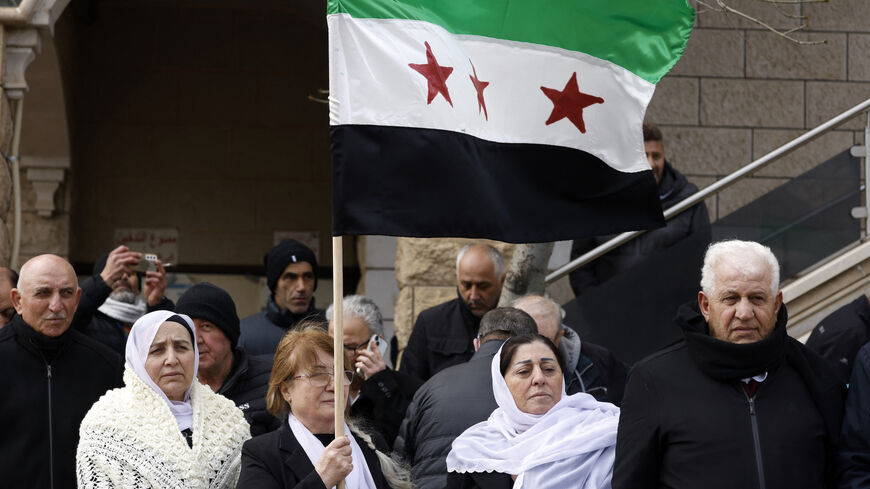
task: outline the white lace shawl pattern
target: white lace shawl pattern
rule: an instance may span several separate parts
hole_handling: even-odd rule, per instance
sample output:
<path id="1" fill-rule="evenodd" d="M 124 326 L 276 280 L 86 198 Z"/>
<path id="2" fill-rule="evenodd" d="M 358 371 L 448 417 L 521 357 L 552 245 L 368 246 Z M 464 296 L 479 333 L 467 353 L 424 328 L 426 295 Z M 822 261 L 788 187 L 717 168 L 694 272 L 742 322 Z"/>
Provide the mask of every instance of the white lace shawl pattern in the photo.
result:
<path id="1" fill-rule="evenodd" d="M 193 448 L 189 447 L 166 403 L 128 368 L 124 372 L 125 387 L 109 391 L 96 402 L 82 421 L 76 459 L 76 471 L 79 488 L 181 488 L 204 489 L 235 488 L 241 465 L 240 459 L 242 443 L 250 437 L 249 425 L 233 402 L 213 392 L 195 380 L 191 395 L 193 410 Z"/>

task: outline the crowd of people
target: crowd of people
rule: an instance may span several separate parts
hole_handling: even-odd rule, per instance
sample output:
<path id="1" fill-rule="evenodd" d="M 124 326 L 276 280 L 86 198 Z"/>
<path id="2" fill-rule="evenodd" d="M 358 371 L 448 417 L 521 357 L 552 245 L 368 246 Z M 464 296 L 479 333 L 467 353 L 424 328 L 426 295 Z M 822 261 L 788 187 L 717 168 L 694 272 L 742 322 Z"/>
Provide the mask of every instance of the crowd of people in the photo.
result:
<path id="1" fill-rule="evenodd" d="M 562 322 L 561 306 L 544 296 L 530 295 L 498 308 L 505 277 L 504 257 L 488 244 L 472 243 L 460 249 L 456 261 L 457 298 L 421 313 L 399 362 L 375 302 L 358 294 L 343 298 L 342 352 L 333 349 L 335 307 L 314 308 L 317 264 L 314 253 L 298 241 L 284 240 L 264 255 L 270 297 L 264 311 L 240 320 L 231 294 L 211 283 L 194 284 L 174 303 L 165 298 L 166 273 L 161 264 L 140 277 L 131 270 L 143 257 L 121 245 L 102 258 L 80 288 L 72 266 L 56 255 L 40 255 L 23 264 L 19 274 L 0 273 L 10 286 L 8 323 L 0 331 L 0 416 L 9 421 L 0 442 L 0 476 L 7 487 L 84 488 L 330 488 L 345 480 L 347 488 L 715 488 L 870 487 L 870 345 L 856 352 L 848 391 L 841 373 L 785 332 L 788 317 L 779 287 L 779 265 L 771 250 L 755 242 L 728 241 L 711 244 L 705 256 L 699 294 L 678 311 L 676 320 L 684 339 L 628 368 L 603 346 L 591 344 Z M 347 406 L 343 433 L 336 433 L 335 405 Z M 334 371 L 334 355 L 344 355 L 345 372 Z M 342 378 L 342 392 L 335 391 L 335 376 Z"/>

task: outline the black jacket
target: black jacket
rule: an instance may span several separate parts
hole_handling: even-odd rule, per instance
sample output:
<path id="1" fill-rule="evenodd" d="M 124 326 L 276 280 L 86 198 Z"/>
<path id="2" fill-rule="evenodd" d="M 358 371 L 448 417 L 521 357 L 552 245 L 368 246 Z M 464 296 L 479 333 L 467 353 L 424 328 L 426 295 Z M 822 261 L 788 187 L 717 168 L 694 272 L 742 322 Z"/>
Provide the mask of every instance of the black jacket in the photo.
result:
<path id="1" fill-rule="evenodd" d="M 474 355 L 473 339 L 477 336 L 480 322 L 480 318 L 473 315 L 461 297 L 432 307 L 421 312 L 415 324 L 407 345 L 403 352 L 399 371 L 414 376 L 424 381 L 428 379 L 438 372 L 450 366 L 466 362 Z"/>
<path id="2" fill-rule="evenodd" d="M 712 232 L 706 205 L 702 202 L 666 222 L 666 226 L 650 230 L 603 256 L 571 272 L 568 279 L 576 296 L 580 296 L 585 288 L 596 286 L 629 269 L 657 250 L 667 248 L 693 233 L 705 233 L 707 241 L 711 240 Z M 698 191 L 697 187 L 665 161 L 662 178 L 658 188 L 662 209 L 665 210 Z M 611 239 L 615 235 L 607 235 L 573 240 L 571 255 L 572 260 L 580 256 Z"/>
<path id="3" fill-rule="evenodd" d="M 838 451 L 838 471 L 840 475 L 838 487 L 842 489 L 865 489 L 870 487 L 870 343 L 861 348 L 856 355 L 851 377 L 842 428 L 841 437 L 841 444 Z"/>
<path id="4" fill-rule="evenodd" d="M 350 414 L 356 418 L 361 418 L 383 437 L 389 446 L 393 445 L 403 418 L 414 395 L 423 382 L 415 377 L 388 368 L 367 379 L 361 386 L 358 399 L 352 404 Z"/>
<path id="5" fill-rule="evenodd" d="M 510 475 L 493 472 L 460 473 L 450 472 L 447 476 L 447 480 L 446 489 L 512 489 L 514 482 Z"/>
<path id="6" fill-rule="evenodd" d="M 859 349 L 870 340 L 870 302 L 866 296 L 862 295 L 857 299 L 833 312 L 819 322 L 810 335 L 806 343 L 807 348 L 824 358 L 838 373 L 843 383 L 848 382 L 852 372 L 853 362 Z"/>
<path id="7" fill-rule="evenodd" d="M 124 324 L 106 315 L 98 310 L 109 296 L 112 291 L 111 287 L 104 282 L 100 275 L 93 275 L 81 282 L 82 295 L 73 318 L 72 327 L 103 344 L 119 354 L 123 359 L 125 355 L 126 335 Z M 147 312 L 158 310 L 174 310 L 174 303 L 165 297 L 155 307 L 148 306 Z"/>
<path id="8" fill-rule="evenodd" d="M 434 376 L 418 390 L 408 409 L 395 442 L 394 453 L 412 466 L 412 481 L 415 488 L 428 489 L 442 489 L 446 482 L 446 459 L 454 439 L 471 426 L 486 419 L 497 407 L 493 392 L 490 366 L 492 359 L 504 342 L 500 340 L 490 340 L 483 344 L 468 362 L 445 369 Z"/>
<path id="9" fill-rule="evenodd" d="M 620 406 L 623 397 L 627 375 L 627 367 L 614 354 L 604 347 L 584 341 L 580 341 L 579 335 L 571 328 L 563 326 L 563 334 L 558 344 L 559 352 L 566 369 L 564 373 L 566 393 L 570 395 L 582 392 L 588 393 L 600 401 L 607 402 Z"/>
<path id="10" fill-rule="evenodd" d="M 782 305 L 774 331 L 761 341 L 739 345 L 717 340 L 708 335 L 707 325 L 695 305 L 681 309 L 678 318 L 686 339 L 638 363 L 630 374 L 620 416 L 613 479 L 613 489 L 678 488 L 694 489 L 809 488 L 834 487 L 833 457 L 842 413 L 844 387 L 825 363 L 786 333 L 787 313 Z M 765 373 L 766 377 L 753 397 L 748 396 L 740 379 Z"/>
<path id="11" fill-rule="evenodd" d="M 233 401 L 243 412 L 246 419 L 249 423 L 252 437 L 278 429 L 281 422 L 267 411 L 265 399 L 272 367 L 272 361 L 250 356 L 242 349 L 237 347 L 233 352 L 233 365 L 230 372 L 217 393 L 222 395 Z"/>
<path id="12" fill-rule="evenodd" d="M 57 338 L 45 338 L 29 327 L 19 315 L 0 331 L 0 390 L 3 400 L 0 404 L 0 419 L 6 420 L 0 442 L 0 483 L 3 487 L 50 488 L 59 489 L 76 487 L 75 459 L 81 421 L 93 404 L 108 390 L 122 386 L 122 362 L 119 356 L 102 345 L 71 328 Z"/>
<path id="13" fill-rule="evenodd" d="M 245 442 L 242 449 L 242 467 L 237 489 L 287 489 L 292 488 L 325 489 L 325 485 L 302 447 L 296 439 L 285 419 L 278 430 L 259 436 Z M 362 451 L 376 486 L 381 489 L 390 488 L 381 470 L 377 455 L 367 444 L 354 435 Z"/>
<path id="14" fill-rule="evenodd" d="M 260 312 L 242 319 L 240 323 L 241 334 L 239 340 L 238 345 L 246 350 L 249 355 L 260 357 L 271 361 L 280 340 L 287 331 L 291 329 L 298 323 L 304 319 L 310 319 L 324 324 L 324 330 L 326 322 L 324 311 L 315 307 L 315 303 L 313 297 L 307 311 L 300 314 L 295 314 L 288 310 L 280 310 L 271 295 L 265 308 Z"/>

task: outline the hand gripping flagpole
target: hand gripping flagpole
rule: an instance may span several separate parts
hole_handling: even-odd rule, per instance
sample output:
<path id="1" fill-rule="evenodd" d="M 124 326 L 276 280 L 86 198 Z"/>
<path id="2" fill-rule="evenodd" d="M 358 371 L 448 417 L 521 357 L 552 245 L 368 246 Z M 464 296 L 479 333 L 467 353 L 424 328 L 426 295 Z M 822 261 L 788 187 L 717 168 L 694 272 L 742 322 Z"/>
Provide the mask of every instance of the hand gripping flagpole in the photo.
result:
<path id="1" fill-rule="evenodd" d="M 344 435 L 344 421 L 345 399 L 343 393 L 344 374 L 343 317 L 343 249 L 342 236 L 334 236 L 332 241 L 333 291 L 334 372 L 335 418 L 335 437 L 337 438 Z M 345 484 L 343 479 L 338 485 L 338 489 L 344 489 Z"/>

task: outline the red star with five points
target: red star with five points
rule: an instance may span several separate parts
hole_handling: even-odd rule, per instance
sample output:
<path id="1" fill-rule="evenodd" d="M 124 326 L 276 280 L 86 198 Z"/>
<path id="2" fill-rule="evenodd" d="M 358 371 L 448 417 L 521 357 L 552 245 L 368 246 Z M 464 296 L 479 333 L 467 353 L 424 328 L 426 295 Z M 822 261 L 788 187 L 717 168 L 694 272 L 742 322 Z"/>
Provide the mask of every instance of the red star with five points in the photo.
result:
<path id="1" fill-rule="evenodd" d="M 488 86 L 490 82 L 483 81 L 479 80 L 476 74 L 476 70 L 472 62 L 469 60 L 471 64 L 474 74 L 469 76 L 472 82 L 477 93 L 477 97 L 479 113 L 480 113 L 481 107 L 485 116 L 486 120 L 488 120 L 488 116 L 484 98 L 483 95 L 483 90 Z"/>
<path id="2" fill-rule="evenodd" d="M 441 93 L 443 96 L 452 107 L 452 102 L 446 84 L 446 80 L 452 72 L 454 68 L 439 65 L 434 55 L 428 42 L 425 41 L 427 64 L 408 64 L 411 68 L 418 72 L 426 78 L 428 85 L 428 99 L 427 104 L 430 104 L 438 93 Z"/>
<path id="3" fill-rule="evenodd" d="M 576 71 L 574 73 L 562 91 L 541 86 L 541 89 L 544 93 L 553 103 L 554 107 L 545 125 L 549 125 L 564 118 L 568 118 L 582 133 L 586 132 L 585 124 L 583 118 L 583 109 L 591 105 L 598 103 L 605 103 L 603 98 L 583 93 L 579 91 Z"/>

